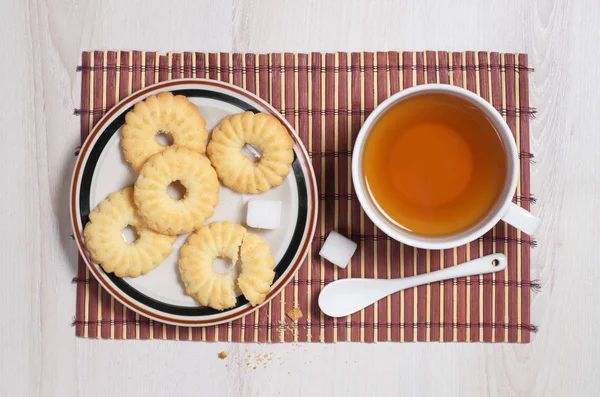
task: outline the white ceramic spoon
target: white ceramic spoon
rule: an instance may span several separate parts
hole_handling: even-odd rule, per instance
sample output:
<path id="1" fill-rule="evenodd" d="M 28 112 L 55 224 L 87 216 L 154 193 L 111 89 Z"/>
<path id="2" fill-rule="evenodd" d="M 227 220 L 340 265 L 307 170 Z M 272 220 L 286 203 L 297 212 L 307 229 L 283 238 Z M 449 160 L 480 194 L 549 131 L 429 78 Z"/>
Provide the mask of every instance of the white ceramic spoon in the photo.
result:
<path id="1" fill-rule="evenodd" d="M 444 269 L 415 276 L 395 279 L 364 279 L 352 278 L 335 281 L 327 285 L 321 292 L 318 299 L 319 308 L 327 315 L 333 317 L 341 317 L 349 315 L 362 309 L 391 294 L 408 288 L 449 279 L 468 276 L 498 272 L 506 268 L 507 260 L 503 254 L 493 254 L 487 256 Z"/>

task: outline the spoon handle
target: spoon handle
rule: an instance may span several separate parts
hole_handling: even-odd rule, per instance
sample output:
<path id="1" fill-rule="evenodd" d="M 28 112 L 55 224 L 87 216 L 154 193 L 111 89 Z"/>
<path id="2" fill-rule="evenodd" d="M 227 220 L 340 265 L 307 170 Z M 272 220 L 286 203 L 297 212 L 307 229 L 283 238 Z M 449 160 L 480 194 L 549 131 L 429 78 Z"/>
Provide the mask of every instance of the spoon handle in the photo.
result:
<path id="1" fill-rule="evenodd" d="M 502 254 L 492 254 L 444 269 L 436 271 L 405 278 L 393 280 L 397 289 L 393 289 L 391 293 L 408 288 L 454 278 L 464 277 L 474 275 L 492 273 L 506 269 L 507 262 L 506 257 Z"/>
<path id="2" fill-rule="evenodd" d="M 444 280 L 467 276 L 497 272 L 506 268 L 507 260 L 503 254 L 493 254 L 444 269 L 410 277 L 395 279 L 343 279 L 328 284 L 321 292 L 318 299 L 319 306 L 324 313 L 332 317 L 342 317 L 358 311 L 391 294 L 401 290 Z"/>

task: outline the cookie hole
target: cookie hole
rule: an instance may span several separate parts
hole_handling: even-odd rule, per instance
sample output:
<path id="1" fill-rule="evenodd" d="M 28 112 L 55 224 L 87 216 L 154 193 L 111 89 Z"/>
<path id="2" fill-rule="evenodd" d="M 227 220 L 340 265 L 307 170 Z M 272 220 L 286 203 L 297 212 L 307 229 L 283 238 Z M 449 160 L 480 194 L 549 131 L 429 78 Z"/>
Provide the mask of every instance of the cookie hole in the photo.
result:
<path id="1" fill-rule="evenodd" d="M 134 243 L 139 239 L 139 235 L 135 227 L 131 225 L 129 225 L 122 229 L 122 234 L 123 240 L 127 243 Z"/>
<path id="2" fill-rule="evenodd" d="M 237 284 L 237 280 L 241 272 L 241 262 L 238 257 L 238 259 L 234 265 L 229 258 L 216 257 L 213 263 L 213 271 L 219 274 L 228 274 L 234 285 L 234 292 L 236 296 L 243 295 Z"/>
<path id="3" fill-rule="evenodd" d="M 176 200 L 180 200 L 184 198 L 186 193 L 186 189 L 184 185 L 178 180 L 177 180 L 173 182 L 167 187 L 167 192 L 172 199 Z"/>
<path id="4" fill-rule="evenodd" d="M 241 150 L 243 155 L 247 157 L 248 159 L 254 163 L 258 162 L 262 157 L 262 153 L 260 149 L 255 145 L 248 143 L 246 143 L 242 148 Z"/>
<path id="5" fill-rule="evenodd" d="M 169 146 L 173 145 L 174 141 L 174 140 L 171 134 L 161 132 L 161 133 L 156 134 L 155 138 L 157 142 L 163 146 Z"/>
<path id="6" fill-rule="evenodd" d="M 233 266 L 231 259 L 218 257 L 214 260 L 213 265 L 213 270 L 217 273 L 222 274 L 226 274 L 230 272 L 232 270 Z"/>

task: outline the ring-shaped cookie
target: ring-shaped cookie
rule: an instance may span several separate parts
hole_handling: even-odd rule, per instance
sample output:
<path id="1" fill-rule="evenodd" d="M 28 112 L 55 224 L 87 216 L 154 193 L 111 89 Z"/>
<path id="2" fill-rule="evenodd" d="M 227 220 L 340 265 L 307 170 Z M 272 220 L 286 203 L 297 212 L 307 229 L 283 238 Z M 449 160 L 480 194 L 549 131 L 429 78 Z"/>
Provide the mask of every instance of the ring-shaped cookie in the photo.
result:
<path id="1" fill-rule="evenodd" d="M 112 272 L 119 277 L 135 277 L 148 272 L 158 266 L 171 252 L 175 237 L 160 234 L 146 227 L 142 220 L 137 214 L 133 199 L 133 188 L 129 187 L 120 191 L 112 193 L 89 214 L 89 221 L 84 228 L 85 244 L 93 260 L 100 265 L 108 273 Z M 136 241 L 129 243 L 123 239 L 122 230 L 129 226 L 135 227 L 138 237 Z"/>
<path id="2" fill-rule="evenodd" d="M 206 219 L 212 216 L 218 202 L 220 186 L 215 171 L 206 157 L 197 152 L 181 147 L 174 146 L 152 156 L 143 166 L 134 186 L 134 198 L 139 214 L 150 228 L 162 234 L 173 235 L 187 233 L 202 227 Z M 180 199 L 175 199 L 170 196 L 167 189 L 170 184 L 178 181 L 186 190 L 184 196 Z"/>
<path id="3" fill-rule="evenodd" d="M 287 130 L 276 117 L 265 113 L 253 113 L 248 111 L 229 116 L 222 120 L 212 132 L 212 136 L 207 148 L 207 153 L 223 184 L 241 193 L 261 193 L 281 184 L 290 171 L 291 165 L 294 159 L 293 148 L 293 142 Z M 242 148 L 247 144 L 251 144 L 257 147 L 263 156 L 255 162 L 252 161 L 242 153 Z"/>
<path id="4" fill-rule="evenodd" d="M 137 172 L 151 156 L 168 148 L 156 140 L 156 134 L 166 134 L 171 136 L 173 145 L 184 147 L 203 154 L 206 149 L 206 142 L 208 135 L 205 119 L 200 115 L 198 108 L 183 95 L 176 96 L 169 92 L 163 92 L 150 96 L 143 101 L 136 103 L 132 111 L 128 112 L 125 117 L 125 123 L 122 128 L 122 134 L 121 145 L 126 159 Z"/>
<path id="5" fill-rule="evenodd" d="M 236 296 L 234 290 L 235 283 L 230 274 L 217 273 L 212 266 L 214 261 L 217 257 L 228 258 L 233 265 L 240 259 L 241 269 L 237 282 L 243 294 L 253 306 L 263 303 L 273 281 L 275 274 L 274 269 L 275 261 L 266 242 L 256 235 L 247 233 L 245 228 L 240 225 L 228 221 L 224 222 L 214 222 L 203 227 L 190 235 L 180 250 L 179 271 L 187 293 L 203 306 L 208 306 L 221 311 L 236 305 Z"/>
<path id="6" fill-rule="evenodd" d="M 233 265 L 237 262 L 239 248 L 246 233 L 246 229 L 240 225 L 230 222 L 214 222 L 203 227 L 190 235 L 180 250 L 179 268 L 181 277 L 186 289 L 186 293 L 193 297 L 200 305 L 212 307 L 217 310 L 223 310 L 235 306 L 236 302 L 236 296 L 234 290 L 234 282 L 229 273 L 225 274 L 216 273 L 213 267 L 214 260 L 218 257 L 229 259 Z"/>

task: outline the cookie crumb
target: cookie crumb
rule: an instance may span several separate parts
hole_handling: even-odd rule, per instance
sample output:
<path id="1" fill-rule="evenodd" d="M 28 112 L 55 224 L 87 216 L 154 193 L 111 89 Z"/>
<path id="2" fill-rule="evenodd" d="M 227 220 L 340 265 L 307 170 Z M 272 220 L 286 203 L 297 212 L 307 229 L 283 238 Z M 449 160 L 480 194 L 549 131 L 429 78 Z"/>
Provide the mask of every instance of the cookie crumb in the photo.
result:
<path id="1" fill-rule="evenodd" d="M 218 358 L 220 359 L 224 359 L 228 357 L 228 353 L 225 351 L 220 351 L 222 352 L 218 353 Z"/>
<path id="2" fill-rule="evenodd" d="M 289 318 L 294 322 L 298 321 L 299 319 L 303 317 L 303 313 L 302 312 L 299 308 L 295 307 L 291 309 L 286 313 Z"/>

